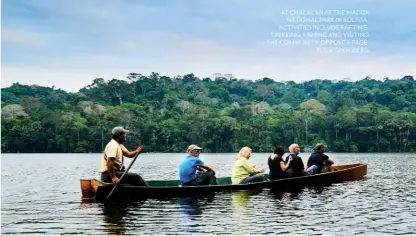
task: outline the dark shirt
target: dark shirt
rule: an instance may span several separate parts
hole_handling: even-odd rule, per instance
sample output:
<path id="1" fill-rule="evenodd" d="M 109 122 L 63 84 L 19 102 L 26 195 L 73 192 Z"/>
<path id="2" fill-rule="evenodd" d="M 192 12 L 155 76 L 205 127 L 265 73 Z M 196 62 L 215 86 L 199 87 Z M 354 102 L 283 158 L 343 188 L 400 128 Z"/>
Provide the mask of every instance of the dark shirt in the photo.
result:
<path id="1" fill-rule="evenodd" d="M 280 156 L 279 158 L 279 156 L 273 159 L 272 160 L 270 155 L 269 157 L 268 162 L 269 170 L 270 168 L 269 178 L 270 180 L 274 180 L 288 177 L 287 173 L 282 170 L 280 164 L 280 162 L 284 162 L 283 158 Z"/>
<path id="2" fill-rule="evenodd" d="M 315 165 L 318 167 L 317 172 L 317 173 L 321 173 L 322 171 L 323 166 L 325 161 L 327 161 L 329 157 L 321 152 L 314 151 L 316 152 L 312 153 L 308 160 L 307 164 L 308 168 L 313 165 Z"/>
<path id="3" fill-rule="evenodd" d="M 304 165 L 302 159 L 298 156 L 294 154 L 290 154 L 287 158 L 288 161 L 291 156 L 292 158 L 292 160 L 289 166 L 290 170 L 291 168 L 293 172 L 293 176 L 291 177 L 298 177 L 303 175 Z"/>

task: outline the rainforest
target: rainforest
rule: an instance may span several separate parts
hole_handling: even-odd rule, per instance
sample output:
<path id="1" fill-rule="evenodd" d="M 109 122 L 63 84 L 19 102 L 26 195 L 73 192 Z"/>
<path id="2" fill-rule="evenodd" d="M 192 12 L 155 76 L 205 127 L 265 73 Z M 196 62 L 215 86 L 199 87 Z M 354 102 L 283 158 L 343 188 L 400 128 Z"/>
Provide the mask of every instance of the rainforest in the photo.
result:
<path id="1" fill-rule="evenodd" d="M 130 72 L 126 78 L 107 80 L 97 78 L 77 92 L 69 92 L 51 87 L 15 83 L 11 87 L 1 88 L 1 148 L 3 153 L 78 153 L 101 152 L 111 137 L 111 129 L 115 126 L 123 126 L 131 131 L 125 146 L 132 149 L 139 145 L 144 145 L 147 152 L 185 152 L 188 145 L 195 144 L 203 147 L 205 152 L 237 152 L 242 146 L 249 146 L 256 152 L 271 152 L 276 145 L 281 145 L 286 148 L 293 143 L 298 143 L 304 151 L 310 151 L 317 142 L 326 144 L 328 152 L 416 152 L 416 83 L 411 75 L 402 78 L 378 80 L 367 77 L 357 81 L 341 80 L 337 81 L 316 79 L 302 82 L 286 81 L 279 82 L 267 77 L 255 81 L 235 78 L 232 74 L 215 74 L 210 78 L 198 78 L 193 73 L 175 77 L 163 76 L 156 73 L 145 75 Z"/>

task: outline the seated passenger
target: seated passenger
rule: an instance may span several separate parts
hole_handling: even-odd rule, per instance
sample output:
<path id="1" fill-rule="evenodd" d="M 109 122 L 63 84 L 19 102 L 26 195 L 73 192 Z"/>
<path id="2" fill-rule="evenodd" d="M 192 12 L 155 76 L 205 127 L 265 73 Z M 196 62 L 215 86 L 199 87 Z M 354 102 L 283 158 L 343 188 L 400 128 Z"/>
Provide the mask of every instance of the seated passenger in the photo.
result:
<path id="1" fill-rule="evenodd" d="M 269 173 L 269 179 L 271 180 L 275 180 L 289 177 L 289 174 L 286 172 L 291 162 L 289 159 L 287 163 L 284 162 L 283 157 L 283 156 L 285 152 L 283 148 L 284 147 L 279 146 L 275 148 L 274 152 L 275 153 L 268 157 L 268 164 L 270 172 Z"/>
<path id="2" fill-rule="evenodd" d="M 179 176 L 180 180 L 184 186 L 188 186 L 209 185 L 215 178 L 215 171 L 209 166 L 204 163 L 199 157 L 200 153 L 202 149 L 196 145 L 190 145 L 187 150 L 188 151 L 188 155 L 184 161 L 181 164 L 179 168 Z"/>
<path id="3" fill-rule="evenodd" d="M 294 144 L 290 145 L 289 150 L 291 154 L 287 157 L 288 161 L 288 163 L 291 159 L 291 163 L 289 165 L 289 169 L 287 172 L 289 173 L 290 177 L 298 177 L 306 175 L 311 175 L 315 174 L 318 167 L 315 165 L 313 165 L 307 169 L 304 168 L 304 165 L 302 159 L 298 155 L 300 152 L 300 148 L 298 144 Z"/>
<path id="4" fill-rule="evenodd" d="M 315 146 L 315 147 L 314 151 L 309 158 L 307 164 L 308 167 L 315 165 L 317 166 L 317 170 L 316 173 L 321 173 L 328 172 L 330 165 L 334 164 L 334 161 L 326 155 L 324 153 L 325 148 L 323 144 L 319 143 Z"/>
<path id="5" fill-rule="evenodd" d="M 256 169 L 254 165 L 250 162 L 248 161 L 251 155 L 251 148 L 247 147 L 243 147 L 240 151 L 236 157 L 234 165 L 232 171 L 232 177 L 231 177 L 233 185 L 238 184 L 243 184 L 257 182 L 262 182 L 263 180 L 263 175 L 256 175 L 256 174 L 264 172 L 264 170 L 262 169 Z"/>

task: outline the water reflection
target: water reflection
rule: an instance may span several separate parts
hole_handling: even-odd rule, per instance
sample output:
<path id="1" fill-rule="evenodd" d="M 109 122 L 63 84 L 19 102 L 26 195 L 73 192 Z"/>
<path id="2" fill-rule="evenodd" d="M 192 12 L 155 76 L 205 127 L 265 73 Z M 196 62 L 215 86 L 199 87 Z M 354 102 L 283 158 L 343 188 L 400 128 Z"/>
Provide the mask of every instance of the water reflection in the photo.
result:
<path id="1" fill-rule="evenodd" d="M 323 194 L 325 190 L 326 191 L 328 189 L 330 185 L 326 186 L 313 186 L 309 187 L 309 188 L 313 194 Z"/>
<path id="2" fill-rule="evenodd" d="M 203 214 L 202 213 L 201 207 L 198 204 L 198 198 L 193 196 L 191 197 L 183 197 L 179 198 L 179 205 L 182 212 L 190 216 L 190 218 L 194 218 L 191 216 L 199 215 Z"/>
<path id="3" fill-rule="evenodd" d="M 179 197 L 179 205 L 181 212 L 185 213 L 191 219 L 195 218 L 195 216 L 201 215 L 203 212 L 203 207 L 210 203 L 214 201 L 215 195 L 213 194 L 209 194 L 211 195 L 199 196 Z"/>
<path id="4" fill-rule="evenodd" d="M 180 221 L 181 229 L 186 232 L 193 233 L 198 232 L 197 229 L 201 224 L 201 220 L 204 210 L 209 207 L 207 206 L 214 201 L 215 195 L 210 193 L 209 195 L 199 196 L 180 197 L 178 198 L 180 213 Z"/>
<path id="5" fill-rule="evenodd" d="M 274 199 L 281 200 L 285 197 L 286 194 L 287 196 L 287 191 L 280 189 L 270 189 L 270 194 Z"/>
<path id="6" fill-rule="evenodd" d="M 279 200 L 281 200 L 287 197 L 288 199 L 292 200 L 299 199 L 301 196 L 304 190 L 304 187 L 290 187 L 292 188 L 280 189 L 270 189 L 270 193 L 273 198 Z"/>
<path id="7" fill-rule="evenodd" d="M 290 199 L 292 200 L 297 199 L 299 199 L 299 195 L 303 194 L 304 188 L 299 187 L 295 187 L 293 188 L 289 188 L 286 190 Z"/>
<path id="8" fill-rule="evenodd" d="M 232 193 L 232 205 L 234 212 L 234 213 L 246 215 L 251 215 L 256 207 L 251 206 L 251 201 L 252 197 L 257 195 L 263 191 L 261 190 L 242 190 L 240 191 L 236 191 Z"/>
<path id="9" fill-rule="evenodd" d="M 137 207 L 130 205 L 118 208 L 106 208 L 104 213 L 104 206 L 98 203 L 80 204 L 81 193 L 78 180 L 87 177 L 96 172 L 96 153 L 91 156 L 72 154 L 59 155 L 29 154 L 1 156 L 2 165 L 1 234 L 37 234 L 56 235 L 61 234 L 100 235 L 121 234 L 138 235 L 218 235 L 222 234 L 247 235 L 277 234 L 294 235 L 396 235 L 405 234 L 414 235 L 416 231 L 416 173 L 416 160 L 414 153 L 370 154 L 334 154 L 336 163 L 347 164 L 361 162 L 369 162 L 368 177 L 363 181 L 354 181 L 335 184 L 322 188 L 314 188 L 306 187 L 302 190 L 271 191 L 267 189 L 257 195 L 238 193 L 226 192 L 216 193 L 213 203 L 203 199 L 189 202 L 183 211 L 177 198 L 162 201 L 149 199 L 142 205 Z M 168 153 L 140 157 L 136 170 L 143 171 L 147 179 L 176 179 L 178 174 L 164 169 L 178 169 L 171 165 L 166 165 L 166 160 L 174 160 L 176 164 L 183 159 L 183 155 Z M 211 163 L 217 163 L 219 174 L 222 168 L 227 172 L 234 157 L 224 158 L 222 154 L 209 156 Z M 41 188 L 35 186 L 27 175 L 38 174 L 40 179 L 45 180 Z M 57 164 L 46 172 L 33 171 L 33 169 L 41 169 L 45 162 Z M 63 173 L 71 173 L 67 178 L 60 178 Z M 184 220 L 189 225 L 183 226 Z M 85 167 L 79 169 L 80 163 Z M 245 215 L 238 212 L 249 212 Z M 183 227 L 189 227 L 186 232 Z M 74 169 L 81 171 L 67 171 Z M 35 201 L 34 196 L 40 198 Z M 166 168 L 155 168 L 162 166 Z"/>
<path id="10" fill-rule="evenodd" d="M 300 187 L 292 187 L 283 189 L 279 188 L 274 189 L 270 189 L 270 194 L 274 199 L 281 200 L 285 198 L 286 197 L 292 200 L 301 198 L 304 191 L 308 190 L 313 195 L 319 194 L 323 194 L 325 190 L 326 190 L 330 187 L 329 186 L 325 186 L 321 185 L 323 186 L 310 186 L 304 187 L 306 186 Z"/>
<path id="11" fill-rule="evenodd" d="M 136 212 L 140 206 L 144 203 L 144 201 L 132 202 L 124 202 L 126 203 L 114 202 L 109 201 L 102 204 L 103 214 L 103 221 L 104 231 L 107 235 L 111 235 L 116 234 L 118 235 L 126 233 L 126 216 L 128 213 L 128 209 L 134 209 Z"/>

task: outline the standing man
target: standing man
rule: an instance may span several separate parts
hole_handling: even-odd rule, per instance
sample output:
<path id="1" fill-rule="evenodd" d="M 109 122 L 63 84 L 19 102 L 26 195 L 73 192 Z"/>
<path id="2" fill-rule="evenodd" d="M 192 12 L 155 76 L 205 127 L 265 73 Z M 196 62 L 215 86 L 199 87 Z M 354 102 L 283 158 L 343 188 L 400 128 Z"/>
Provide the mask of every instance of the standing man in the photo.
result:
<path id="1" fill-rule="evenodd" d="M 298 155 L 300 152 L 300 148 L 298 144 L 293 144 L 289 146 L 289 150 L 291 154 L 288 157 L 287 161 L 291 160 L 290 165 L 289 163 L 289 168 L 288 172 L 291 177 L 297 177 L 305 175 L 312 175 L 316 173 L 317 167 L 318 166 L 314 165 L 307 169 L 304 168 L 304 165 L 302 159 Z"/>
<path id="2" fill-rule="evenodd" d="M 315 165 L 318 167 L 316 173 L 320 173 L 324 172 L 322 171 L 324 166 L 329 166 L 335 163 L 334 162 L 334 161 L 326 155 L 324 153 L 325 148 L 323 144 L 319 143 L 315 146 L 315 147 L 314 151 L 309 158 L 307 164 L 308 167 Z"/>
<path id="3" fill-rule="evenodd" d="M 209 185 L 215 177 L 215 171 L 209 166 L 204 164 L 204 163 L 199 157 L 200 153 L 202 149 L 196 145 L 190 145 L 187 150 L 188 154 L 186 158 L 181 164 L 179 168 L 179 176 L 180 180 L 184 186 L 190 186 Z M 199 171 L 197 174 L 197 170 Z"/>
<path id="4" fill-rule="evenodd" d="M 143 146 L 139 146 L 136 150 L 131 152 L 125 148 L 123 144 L 126 140 L 127 136 L 126 135 L 129 131 L 121 127 L 115 127 L 112 131 L 112 140 L 106 145 L 101 163 L 101 181 L 106 182 L 111 182 L 116 184 L 121 180 L 119 179 L 124 173 L 125 169 L 123 155 L 127 157 L 131 158 L 138 154 L 143 150 Z M 128 172 L 123 178 L 121 183 L 129 184 L 135 186 L 147 186 L 144 180 L 139 175 L 134 173 Z"/>

